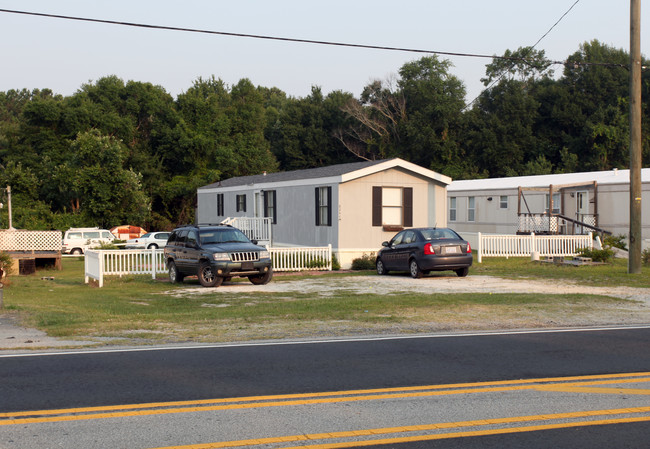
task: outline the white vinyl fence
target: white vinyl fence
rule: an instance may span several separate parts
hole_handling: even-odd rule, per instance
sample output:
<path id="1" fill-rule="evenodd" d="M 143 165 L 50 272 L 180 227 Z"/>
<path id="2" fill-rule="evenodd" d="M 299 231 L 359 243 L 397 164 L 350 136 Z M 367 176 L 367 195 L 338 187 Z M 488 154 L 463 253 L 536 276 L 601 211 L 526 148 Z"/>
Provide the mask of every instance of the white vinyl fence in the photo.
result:
<path id="1" fill-rule="evenodd" d="M 154 280 L 157 273 L 166 273 L 167 270 L 162 249 L 143 249 L 141 250 L 86 250 L 85 255 L 85 282 L 88 283 L 90 278 L 97 280 L 100 288 L 104 285 L 104 276 L 115 275 L 119 276 L 137 274 L 150 274 Z M 331 244 L 325 247 L 268 248 L 271 254 L 274 271 L 332 270 L 332 253 Z"/>
<path id="2" fill-rule="evenodd" d="M 85 253 L 85 283 L 89 283 L 89 277 L 98 281 L 99 287 L 103 287 L 103 280 L 105 275 L 115 275 L 119 276 L 135 274 L 150 274 L 154 280 L 157 273 L 166 273 L 166 268 L 162 249 L 145 249 L 141 250 L 87 250 Z"/>
<path id="3" fill-rule="evenodd" d="M 586 248 L 593 249 L 593 238 L 592 233 L 585 235 L 535 235 L 534 233 L 529 235 L 504 235 L 486 234 L 478 233 L 478 251 L 477 262 L 481 263 L 483 257 L 530 257 L 533 252 L 537 252 L 541 256 L 551 256 L 568 257 L 577 255 L 577 250 L 581 248 Z"/>
<path id="4" fill-rule="evenodd" d="M 330 244 L 326 247 L 290 247 L 286 248 L 276 247 L 270 249 L 273 267 L 273 271 L 296 271 L 315 270 L 328 271 L 332 269 L 332 248 Z"/>

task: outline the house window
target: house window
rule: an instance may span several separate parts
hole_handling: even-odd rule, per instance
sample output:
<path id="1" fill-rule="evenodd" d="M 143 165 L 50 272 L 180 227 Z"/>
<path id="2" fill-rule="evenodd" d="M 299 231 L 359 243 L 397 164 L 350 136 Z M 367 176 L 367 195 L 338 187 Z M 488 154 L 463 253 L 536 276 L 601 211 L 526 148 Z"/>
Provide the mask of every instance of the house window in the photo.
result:
<path id="1" fill-rule="evenodd" d="M 553 202 L 552 213 L 555 214 L 559 214 L 560 212 L 560 194 L 559 192 L 557 193 L 553 193 L 553 197 L 552 198 Z M 549 201 L 550 195 L 546 193 L 545 198 L 545 212 L 548 213 L 549 209 Z"/>
<path id="2" fill-rule="evenodd" d="M 263 201 L 264 217 L 268 217 L 272 219 L 272 223 L 275 224 L 277 223 L 277 212 L 276 195 L 276 191 L 272 190 L 268 191 L 263 191 Z"/>
<path id="3" fill-rule="evenodd" d="M 456 206 L 456 197 L 450 197 L 449 200 L 449 221 L 456 221 L 456 211 L 457 213 Z"/>
<path id="4" fill-rule="evenodd" d="M 402 188 L 383 188 L 382 195 L 382 224 L 391 225 L 403 225 L 402 202 Z"/>
<path id="5" fill-rule="evenodd" d="M 396 226 L 408 227 L 413 226 L 413 188 L 409 187 L 386 187 L 374 186 L 372 189 L 372 226 Z"/>
<path id="6" fill-rule="evenodd" d="M 224 216 L 224 194 L 217 194 L 217 216 Z"/>
<path id="7" fill-rule="evenodd" d="M 332 210 L 331 206 L 332 194 L 332 187 L 315 187 L 315 226 L 332 226 Z"/>
<path id="8" fill-rule="evenodd" d="M 236 211 L 239 212 L 246 212 L 246 196 L 247 195 L 244 194 L 240 195 L 236 195 Z"/>
<path id="9" fill-rule="evenodd" d="M 475 197 L 468 197 L 467 222 L 474 222 L 475 220 Z"/>
<path id="10" fill-rule="evenodd" d="M 500 198 L 500 209 L 507 209 L 508 207 L 508 196 L 504 195 L 501 195 Z"/>

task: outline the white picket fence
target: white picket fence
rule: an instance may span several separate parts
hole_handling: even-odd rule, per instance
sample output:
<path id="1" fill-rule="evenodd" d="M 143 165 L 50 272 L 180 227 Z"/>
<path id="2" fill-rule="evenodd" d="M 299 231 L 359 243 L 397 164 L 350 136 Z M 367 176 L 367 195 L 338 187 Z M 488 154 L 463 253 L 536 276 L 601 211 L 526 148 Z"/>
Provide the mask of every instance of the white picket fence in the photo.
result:
<path id="1" fill-rule="evenodd" d="M 331 244 L 326 247 L 286 247 L 288 248 L 276 247 L 270 248 L 273 267 L 273 271 L 298 271 L 313 270 L 330 271 L 332 268 L 332 249 Z"/>
<path id="2" fill-rule="evenodd" d="M 86 250 L 85 255 L 85 283 L 88 283 L 91 278 L 97 280 L 100 288 L 104 283 L 104 276 L 143 275 L 151 275 L 152 279 L 156 279 L 156 274 L 167 272 L 164 256 L 162 249 L 143 249 L 139 250 Z M 281 248 L 269 248 L 271 255 L 274 271 L 332 270 L 332 248 L 329 244 L 327 247 L 303 247 Z"/>
<path id="3" fill-rule="evenodd" d="M 157 273 L 164 273 L 168 270 L 166 268 L 162 249 L 120 250 L 89 250 L 85 251 L 85 283 L 89 283 L 90 277 L 98 281 L 99 287 L 103 286 L 104 276 L 116 275 L 120 277 L 124 275 L 141 274 L 151 275 L 154 280 Z"/>
<path id="4" fill-rule="evenodd" d="M 483 234 L 478 232 L 478 251 L 477 262 L 481 263 L 483 257 L 529 257 L 535 252 L 542 256 L 572 257 L 578 254 L 577 250 L 581 248 L 586 248 L 593 249 L 593 238 L 592 233 L 585 235 L 536 235 L 533 233 L 529 235 L 509 235 Z"/>

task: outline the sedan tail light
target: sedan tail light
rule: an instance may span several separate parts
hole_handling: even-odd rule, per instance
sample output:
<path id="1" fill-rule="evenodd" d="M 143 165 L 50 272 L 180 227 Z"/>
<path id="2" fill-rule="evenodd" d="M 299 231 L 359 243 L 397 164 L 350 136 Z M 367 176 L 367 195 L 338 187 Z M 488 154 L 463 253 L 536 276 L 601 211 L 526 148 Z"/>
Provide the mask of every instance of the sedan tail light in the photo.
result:
<path id="1" fill-rule="evenodd" d="M 436 254 L 432 244 L 431 243 L 427 243 L 424 247 L 424 254 L 427 255 L 434 255 Z"/>
<path id="2" fill-rule="evenodd" d="M 468 241 L 467 248 L 467 254 L 471 254 L 472 252 L 471 247 Z"/>

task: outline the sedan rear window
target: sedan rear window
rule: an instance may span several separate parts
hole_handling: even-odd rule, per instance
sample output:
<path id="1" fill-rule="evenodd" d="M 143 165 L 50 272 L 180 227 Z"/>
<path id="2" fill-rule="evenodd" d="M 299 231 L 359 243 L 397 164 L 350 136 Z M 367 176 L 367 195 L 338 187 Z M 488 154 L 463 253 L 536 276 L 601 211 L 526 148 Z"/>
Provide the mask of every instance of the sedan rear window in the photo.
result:
<path id="1" fill-rule="evenodd" d="M 460 239 L 460 236 L 450 229 L 442 228 L 435 229 L 430 229 L 422 230 L 421 232 L 425 240 L 450 239 Z"/>

